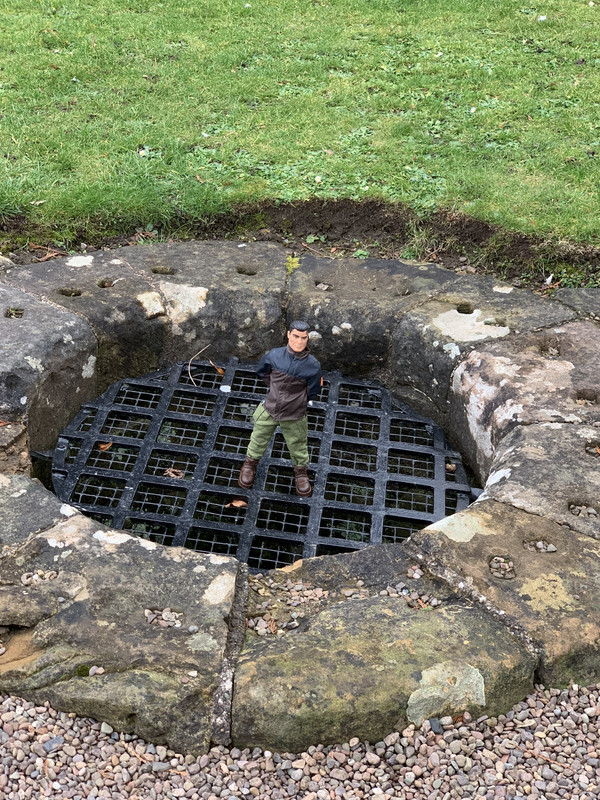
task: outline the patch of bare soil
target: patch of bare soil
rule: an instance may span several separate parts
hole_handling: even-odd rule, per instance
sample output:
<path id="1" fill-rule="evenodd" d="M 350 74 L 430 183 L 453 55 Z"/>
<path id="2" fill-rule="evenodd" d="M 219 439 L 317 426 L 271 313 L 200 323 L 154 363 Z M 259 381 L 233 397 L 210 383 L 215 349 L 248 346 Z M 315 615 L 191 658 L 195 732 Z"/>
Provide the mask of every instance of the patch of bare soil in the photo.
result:
<path id="1" fill-rule="evenodd" d="M 563 270 L 572 268 L 582 285 L 600 284 L 600 248 L 564 242 L 552 242 L 506 230 L 456 212 L 439 211 L 426 219 L 420 219 L 405 206 L 377 201 L 313 200 L 287 204 L 267 202 L 240 206 L 227 213 L 201 220 L 179 216 L 171 225 L 156 231 L 137 230 L 114 236 L 106 236 L 83 229 L 75 235 L 68 249 L 90 252 L 100 248 L 115 248 L 152 240 L 172 241 L 193 238 L 274 241 L 284 244 L 295 254 L 309 251 L 334 258 L 346 256 L 407 259 L 432 262 L 461 272 L 494 274 L 518 285 L 544 288 L 544 279 L 559 267 Z M 21 217 L 5 220 L 1 228 L 4 234 L 0 247 L 15 263 L 27 263 L 59 257 L 65 253 L 40 230 L 27 230 L 27 220 Z M 10 253 L 10 246 L 27 231 L 29 243 Z"/>

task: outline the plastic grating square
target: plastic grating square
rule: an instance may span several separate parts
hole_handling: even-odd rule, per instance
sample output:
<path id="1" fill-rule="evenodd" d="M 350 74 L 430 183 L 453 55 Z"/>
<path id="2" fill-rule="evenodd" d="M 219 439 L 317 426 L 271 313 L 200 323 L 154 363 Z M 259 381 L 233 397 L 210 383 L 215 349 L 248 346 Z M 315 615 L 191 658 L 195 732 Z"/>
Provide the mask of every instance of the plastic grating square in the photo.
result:
<path id="1" fill-rule="evenodd" d="M 235 556 L 238 546 L 238 536 L 234 533 L 217 530 L 213 528 L 196 526 L 192 526 L 189 531 L 183 546 L 189 549 L 200 552 L 220 554 L 230 556 Z"/>
<path id="2" fill-rule="evenodd" d="M 215 397 L 209 394 L 195 393 L 182 390 L 176 390 L 173 394 L 168 409 L 169 412 L 189 415 L 203 416 L 210 417 L 213 412 L 215 404 Z"/>
<path id="3" fill-rule="evenodd" d="M 176 530 L 176 526 L 171 524 L 127 517 L 123 524 L 123 529 L 155 543 L 168 546 L 172 545 Z"/>
<path id="4" fill-rule="evenodd" d="M 375 471 L 377 467 L 377 456 L 378 452 L 376 447 L 345 442 L 333 441 L 331 447 L 329 462 L 331 466 L 345 468 L 353 470 L 371 471 Z"/>
<path id="5" fill-rule="evenodd" d="M 64 462 L 66 464 L 73 464 L 77 456 L 81 449 L 83 443 L 83 439 L 71 439 L 67 441 L 65 449 Z"/>
<path id="6" fill-rule="evenodd" d="M 209 460 L 204 479 L 205 483 L 223 487 L 238 487 L 237 480 L 242 463 L 242 460 L 235 461 L 231 459 L 226 459 L 214 457 Z"/>
<path id="7" fill-rule="evenodd" d="M 118 437 L 134 439 L 143 439 L 145 436 L 151 421 L 151 417 L 143 416 L 135 414 L 117 411 L 110 411 L 99 433 L 109 437 Z"/>
<path id="8" fill-rule="evenodd" d="M 356 511 L 348 511 L 341 509 L 325 508 L 322 512 L 319 530 L 319 536 L 324 537 L 330 537 L 344 539 L 351 541 L 362 542 L 368 542 L 370 538 L 372 519 L 370 514 Z"/>
<path id="9" fill-rule="evenodd" d="M 320 391 L 317 399 L 319 402 L 326 403 L 328 402 L 330 391 L 330 382 L 324 378 L 323 380 Z"/>
<path id="10" fill-rule="evenodd" d="M 136 462 L 140 451 L 140 447 L 135 447 L 107 442 L 96 442 L 86 462 L 86 467 L 91 467 L 122 472 L 132 472 Z"/>
<path id="11" fill-rule="evenodd" d="M 174 450 L 162 450 L 156 449 L 151 452 L 144 470 L 146 475 L 165 477 L 175 479 L 181 479 L 190 480 L 193 476 L 197 461 L 197 456 L 190 454 Z"/>
<path id="12" fill-rule="evenodd" d="M 435 460 L 433 455 L 408 451 L 390 449 L 388 453 L 388 472 L 394 474 L 400 474 L 415 477 L 433 479 L 435 474 Z"/>
<path id="13" fill-rule="evenodd" d="M 95 409 L 86 409 L 82 412 L 82 416 L 79 422 L 75 427 L 75 431 L 84 433 L 90 430 L 99 410 Z"/>
<path id="14" fill-rule="evenodd" d="M 264 395 L 267 391 L 267 387 L 263 379 L 257 375 L 254 371 L 248 370 L 236 370 L 231 386 L 231 391 L 236 392 L 258 394 Z"/>
<path id="15" fill-rule="evenodd" d="M 310 498 L 296 496 L 290 454 L 278 428 L 259 464 L 252 489 L 240 490 L 237 480 L 250 439 L 253 412 L 267 390 L 252 366 L 233 359 L 217 368 L 207 362 L 182 363 L 140 378 L 126 378 L 86 404 L 61 434 L 53 456 L 52 476 L 57 496 L 102 523 L 160 543 L 245 559 L 255 571 L 287 566 L 298 558 L 360 550 L 371 543 L 402 543 L 417 530 L 467 506 L 471 492 L 459 454 L 450 447 L 441 429 L 397 400 L 381 385 L 328 372 L 318 398 L 307 408 L 309 465 L 313 494 Z"/>
<path id="16" fill-rule="evenodd" d="M 279 459 L 290 459 L 290 455 L 284 438 L 282 434 L 277 432 L 274 437 L 271 452 L 272 458 Z M 310 463 L 315 463 L 319 460 L 320 448 L 320 440 L 316 438 L 309 436 L 307 442 Z"/>
<path id="17" fill-rule="evenodd" d="M 138 486 L 130 506 L 132 510 L 146 512 L 144 513 L 176 516 L 180 515 L 184 506 L 187 493 L 186 490 L 148 482 L 140 482 Z"/>
<path id="18" fill-rule="evenodd" d="M 201 492 L 197 502 L 193 517 L 211 523 L 227 524 L 238 525 L 243 524 L 247 505 L 247 501 L 237 498 L 233 495 L 229 495 L 211 492 Z"/>
<path id="19" fill-rule="evenodd" d="M 307 411 L 307 421 L 308 431 L 311 433 L 315 433 L 322 432 L 324 429 L 326 416 L 325 411 L 320 410 L 310 406 Z"/>
<path id="20" fill-rule="evenodd" d="M 389 516 L 385 516 L 383 522 L 382 542 L 395 544 L 401 543 L 410 537 L 414 532 L 422 529 L 427 524 L 425 521 L 399 517 Z"/>
<path id="21" fill-rule="evenodd" d="M 170 418 L 166 418 L 161 425 L 157 438 L 158 443 L 173 444 L 191 447 L 199 447 L 202 443 L 206 434 L 207 426 L 205 423 L 194 422 Z"/>
<path id="22" fill-rule="evenodd" d="M 380 421 L 378 417 L 344 412 L 337 412 L 336 417 L 334 431 L 337 435 L 362 439 L 368 439 L 375 440 L 379 438 L 380 425 Z"/>
<path id="23" fill-rule="evenodd" d="M 223 419 L 234 420 L 240 422 L 252 422 L 252 416 L 256 408 L 257 404 L 256 402 L 235 398 L 230 398 L 227 401 L 223 414 Z"/>
<path id="24" fill-rule="evenodd" d="M 432 426 L 423 423 L 394 418 L 390 424 L 390 441 L 395 442 L 400 442 L 417 446 L 434 447 L 434 438 Z"/>
<path id="25" fill-rule="evenodd" d="M 293 495 L 295 490 L 294 487 L 294 473 L 292 467 L 274 465 L 270 465 L 268 470 L 264 486 L 264 491 L 289 495 Z M 314 472 L 309 469 L 308 474 L 311 485 L 314 481 Z"/>
<path id="26" fill-rule="evenodd" d="M 465 492 L 461 492 L 454 490 L 446 490 L 445 495 L 445 512 L 447 516 L 451 515 L 464 508 L 468 505 L 469 500 L 468 496 Z"/>
<path id="27" fill-rule="evenodd" d="M 162 388 L 145 386 L 133 383 L 123 383 L 114 400 L 115 404 L 126 405 L 141 409 L 153 409 L 157 407 L 160 401 L 163 389 Z"/>
<path id="28" fill-rule="evenodd" d="M 414 484 L 389 481 L 386 488 L 385 504 L 386 508 L 402 509 L 427 514 L 432 514 L 434 509 L 434 492 L 433 488 Z"/>
<path id="29" fill-rule="evenodd" d="M 288 534 L 302 535 L 306 533 L 309 515 L 309 507 L 298 503 L 261 500 L 256 521 L 256 527 L 277 531 Z"/>
<path id="30" fill-rule="evenodd" d="M 83 474 L 79 478 L 70 498 L 72 502 L 83 505 L 94 505 L 104 507 L 116 507 L 125 488 L 126 484 L 125 480 L 108 477 L 96 476 Z"/>
<path id="31" fill-rule="evenodd" d="M 205 388 L 217 388 L 222 384 L 223 377 L 214 366 L 193 364 L 188 372 L 188 364 L 185 364 L 181 370 L 179 381 L 180 384 Z"/>
<path id="32" fill-rule="evenodd" d="M 382 406 L 382 391 L 365 386 L 346 384 L 341 384 L 339 388 L 338 403 L 341 405 L 359 408 L 374 409 L 380 409 Z"/>
<path id="33" fill-rule="evenodd" d="M 245 455 L 250 440 L 251 430 L 244 428 L 239 428 L 231 426 L 221 426 L 218 431 L 215 441 L 215 450 L 229 452 L 237 454 Z"/>
<path id="34" fill-rule="evenodd" d="M 363 505 L 373 505 L 375 484 L 373 480 L 362 478 L 343 475 L 330 474 L 327 479 L 324 492 L 324 499 L 340 503 L 353 503 Z"/>
<path id="35" fill-rule="evenodd" d="M 322 556 L 332 556 L 338 555 L 349 552 L 352 552 L 356 549 L 346 546 L 340 545 L 318 544 L 316 548 L 316 552 L 315 554 L 317 557 Z"/>
<path id="36" fill-rule="evenodd" d="M 302 557 L 303 549 L 303 543 L 280 539 L 267 537 L 255 536 L 250 551 L 248 559 L 248 564 L 250 568 L 265 570 L 275 569 L 286 566 L 292 563 Z"/>

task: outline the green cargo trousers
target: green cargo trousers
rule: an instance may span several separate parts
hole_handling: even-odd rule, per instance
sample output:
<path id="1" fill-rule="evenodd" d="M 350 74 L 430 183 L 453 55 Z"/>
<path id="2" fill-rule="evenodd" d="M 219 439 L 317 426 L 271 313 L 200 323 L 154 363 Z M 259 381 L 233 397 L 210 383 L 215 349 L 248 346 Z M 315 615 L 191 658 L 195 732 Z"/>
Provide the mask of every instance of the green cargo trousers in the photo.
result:
<path id="1" fill-rule="evenodd" d="M 278 424 L 288 447 L 294 466 L 307 466 L 309 459 L 307 444 L 307 420 L 306 415 L 297 420 L 282 421 L 278 422 L 269 415 L 262 403 L 257 406 L 253 414 L 254 426 L 247 452 L 247 456 L 258 460 L 263 456 Z"/>

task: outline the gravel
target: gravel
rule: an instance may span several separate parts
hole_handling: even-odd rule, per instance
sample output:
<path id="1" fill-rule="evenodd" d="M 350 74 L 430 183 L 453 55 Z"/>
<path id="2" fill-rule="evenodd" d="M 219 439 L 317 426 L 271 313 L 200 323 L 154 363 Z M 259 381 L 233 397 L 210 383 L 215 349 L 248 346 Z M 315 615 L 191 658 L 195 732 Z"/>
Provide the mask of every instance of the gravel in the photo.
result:
<path id="1" fill-rule="evenodd" d="M 11 697 L 0 696 L 0 796 L 6 800 L 26 800 L 30 798 L 110 798 L 114 800 L 154 800 L 172 798 L 215 800 L 226 797 L 316 800 L 360 800 L 365 797 L 380 800 L 450 800 L 454 798 L 542 798 L 591 799 L 600 796 L 600 687 L 583 688 L 575 685 L 565 691 L 541 687 L 504 716 L 472 720 L 469 714 L 426 721 L 419 730 L 410 725 L 373 744 L 355 738 L 338 746 L 313 746 L 300 754 L 275 753 L 265 750 L 216 747 L 200 757 L 178 754 L 161 745 L 148 744 L 137 736 L 112 732 L 110 726 Z"/>

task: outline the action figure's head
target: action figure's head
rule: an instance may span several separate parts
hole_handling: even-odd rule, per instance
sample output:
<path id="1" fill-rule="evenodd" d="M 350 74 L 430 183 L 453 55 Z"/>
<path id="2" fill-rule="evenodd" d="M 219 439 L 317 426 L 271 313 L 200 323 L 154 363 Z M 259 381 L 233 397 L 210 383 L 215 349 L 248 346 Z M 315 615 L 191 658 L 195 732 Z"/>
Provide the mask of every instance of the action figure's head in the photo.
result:
<path id="1" fill-rule="evenodd" d="M 296 353 L 301 353 L 306 349 L 308 342 L 308 336 L 309 326 L 305 321 L 296 320 L 291 323 L 288 328 L 287 335 L 288 343 L 291 349 Z"/>

